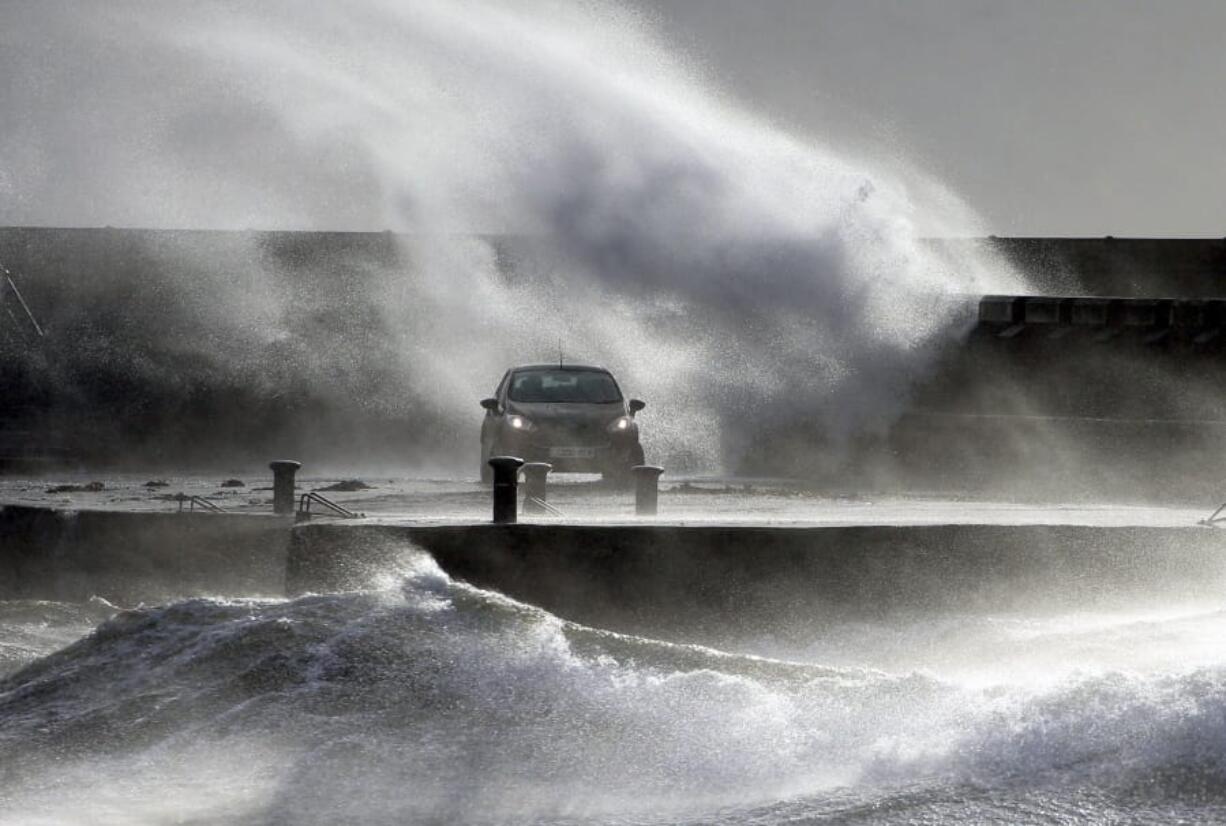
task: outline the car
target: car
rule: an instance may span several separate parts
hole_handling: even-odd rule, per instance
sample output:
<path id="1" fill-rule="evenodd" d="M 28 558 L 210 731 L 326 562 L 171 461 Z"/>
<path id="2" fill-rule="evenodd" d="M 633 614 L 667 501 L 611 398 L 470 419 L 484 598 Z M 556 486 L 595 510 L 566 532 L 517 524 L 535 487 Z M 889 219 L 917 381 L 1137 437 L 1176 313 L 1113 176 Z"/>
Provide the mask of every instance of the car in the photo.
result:
<path id="1" fill-rule="evenodd" d="M 488 459 L 501 455 L 514 455 L 528 462 L 548 462 L 556 472 L 599 472 L 607 479 L 624 480 L 632 467 L 645 463 L 636 416 L 645 406 L 645 401 L 625 398 L 614 376 L 604 367 L 553 364 L 517 366 L 506 371 L 493 396 L 480 401 L 486 412 L 481 431 L 481 479 L 487 482 L 493 477 Z"/>

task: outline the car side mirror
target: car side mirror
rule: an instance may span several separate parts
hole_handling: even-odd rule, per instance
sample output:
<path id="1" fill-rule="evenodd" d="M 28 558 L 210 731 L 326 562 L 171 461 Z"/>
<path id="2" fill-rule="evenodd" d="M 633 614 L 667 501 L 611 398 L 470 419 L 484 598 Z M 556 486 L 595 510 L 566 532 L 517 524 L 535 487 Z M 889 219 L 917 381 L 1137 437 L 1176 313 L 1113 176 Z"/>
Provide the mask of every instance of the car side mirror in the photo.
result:
<path id="1" fill-rule="evenodd" d="M 490 397 L 492 398 L 486 398 L 481 400 L 480 405 L 486 410 L 492 413 L 496 413 L 498 409 L 498 399 Z"/>
<path id="2" fill-rule="evenodd" d="M 638 399 L 630 399 L 629 404 L 629 410 L 632 416 L 633 415 L 645 408 L 647 404 L 643 401 Z"/>

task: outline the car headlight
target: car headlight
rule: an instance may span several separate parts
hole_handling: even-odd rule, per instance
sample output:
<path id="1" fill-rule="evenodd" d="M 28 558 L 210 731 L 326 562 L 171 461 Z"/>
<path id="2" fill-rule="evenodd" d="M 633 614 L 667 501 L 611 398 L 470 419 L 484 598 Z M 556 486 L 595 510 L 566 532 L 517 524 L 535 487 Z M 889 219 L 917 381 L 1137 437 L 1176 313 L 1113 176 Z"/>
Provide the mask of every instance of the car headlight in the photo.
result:
<path id="1" fill-rule="evenodd" d="M 625 432 L 631 429 L 633 423 L 630 417 L 626 416 L 622 416 L 613 420 L 608 426 L 608 430 L 615 433 L 621 432 Z"/>
<path id="2" fill-rule="evenodd" d="M 515 430 L 526 431 L 531 430 L 533 426 L 529 419 L 520 415 L 510 415 L 508 418 L 508 425 Z"/>

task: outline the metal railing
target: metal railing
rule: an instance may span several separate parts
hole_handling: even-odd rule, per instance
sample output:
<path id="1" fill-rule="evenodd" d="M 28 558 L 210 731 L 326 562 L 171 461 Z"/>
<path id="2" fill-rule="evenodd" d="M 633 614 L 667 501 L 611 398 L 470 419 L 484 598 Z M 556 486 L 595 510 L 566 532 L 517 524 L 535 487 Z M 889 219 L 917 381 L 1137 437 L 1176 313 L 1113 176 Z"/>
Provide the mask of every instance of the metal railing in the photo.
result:
<path id="1" fill-rule="evenodd" d="M 1207 518 L 1199 521 L 1198 524 L 1209 526 L 1216 526 L 1218 523 L 1226 521 L 1226 516 L 1220 516 L 1226 509 L 1226 502 L 1220 506 Z"/>
<path id="2" fill-rule="evenodd" d="M 365 514 L 351 510 L 314 491 L 304 493 L 300 496 L 297 517 L 297 521 L 305 521 L 311 519 L 311 504 L 316 503 L 328 509 L 334 514 L 344 518 L 363 518 Z"/>
<path id="3" fill-rule="evenodd" d="M 43 338 L 45 334 L 42 328 L 13 279 L 12 274 L 7 267 L 0 263 L 0 271 L 4 274 L 7 285 L 15 296 L 26 316 L 39 338 Z M 6 306 L 6 311 L 15 324 L 18 320 Z M 0 284 L 0 293 L 2 293 L 3 284 Z"/>
<path id="4" fill-rule="evenodd" d="M 201 497 L 193 495 L 188 495 L 180 492 L 174 497 L 178 504 L 178 512 L 184 512 L 184 503 L 188 504 L 188 512 L 194 512 L 198 504 L 204 511 L 216 513 L 225 513 L 225 509 L 216 504 Z"/>
<path id="5" fill-rule="evenodd" d="M 530 506 L 531 505 L 536 507 L 552 516 L 560 517 L 564 516 L 563 512 L 558 508 L 539 498 L 538 497 L 525 497 L 521 511 L 526 514 L 532 513 Z"/>

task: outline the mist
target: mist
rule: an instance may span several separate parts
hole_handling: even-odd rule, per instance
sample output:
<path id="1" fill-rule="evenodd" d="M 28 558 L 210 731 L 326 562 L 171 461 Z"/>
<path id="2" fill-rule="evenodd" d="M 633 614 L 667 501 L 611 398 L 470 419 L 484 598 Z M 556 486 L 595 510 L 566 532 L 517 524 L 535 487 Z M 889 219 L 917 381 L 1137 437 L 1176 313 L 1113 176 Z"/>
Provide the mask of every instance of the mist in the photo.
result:
<path id="1" fill-rule="evenodd" d="M 983 252 L 944 253 L 919 243 L 921 233 L 972 235 L 978 228 L 973 212 L 921 171 L 836 154 L 812 136 L 788 133 L 724 95 L 641 15 L 609 4 L 326 3 L 303 15 L 294 5 L 112 3 L 103 8 L 51 2 L 22 17 L 13 42 L 61 42 L 71 56 L 51 67 L 27 44 L 15 62 L 41 82 L 18 86 L 17 103 L 29 130 L 7 142 L 6 179 L 18 198 L 45 202 L 64 190 L 48 182 L 71 174 L 78 182 L 64 215 L 107 213 L 115 225 L 245 228 L 392 229 L 402 245 L 395 264 L 362 273 L 379 314 L 381 382 L 339 378 L 364 363 L 301 340 L 295 370 L 325 398 L 352 399 L 355 386 L 369 387 L 361 405 L 391 410 L 407 398 L 456 445 L 471 428 L 479 400 L 511 364 L 564 359 L 609 366 L 629 392 L 649 401 L 648 451 L 657 459 L 694 470 L 737 462 L 752 433 L 801 420 L 818 420 L 838 444 L 858 430 L 888 427 L 941 346 L 966 331 L 967 315 L 947 296 L 1015 289 L 1018 276 Z M 222 371 L 262 360 L 279 369 L 271 343 L 293 339 L 294 287 L 253 253 L 248 269 L 215 291 L 223 350 L 200 347 L 200 361 Z M 489 236 L 527 239 L 510 275 Z M 166 281 L 177 284 L 176 263 L 166 262 Z"/>

